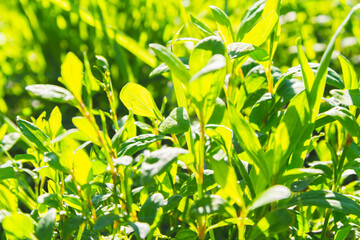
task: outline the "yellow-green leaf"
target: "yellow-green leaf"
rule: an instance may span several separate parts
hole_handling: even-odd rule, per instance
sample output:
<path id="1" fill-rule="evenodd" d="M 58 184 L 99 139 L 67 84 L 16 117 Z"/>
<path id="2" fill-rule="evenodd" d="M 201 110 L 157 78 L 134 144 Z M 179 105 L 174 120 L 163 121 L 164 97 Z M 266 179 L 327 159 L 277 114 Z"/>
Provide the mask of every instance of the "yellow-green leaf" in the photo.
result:
<path id="1" fill-rule="evenodd" d="M 82 88 L 83 72 L 83 64 L 77 57 L 74 53 L 70 52 L 65 56 L 65 58 L 61 66 L 61 74 L 62 78 L 61 81 L 66 87 L 74 96 L 76 100 L 80 101 L 81 99 Z"/>
<path id="2" fill-rule="evenodd" d="M 101 146 L 101 142 L 100 142 L 97 130 L 94 127 L 89 120 L 84 117 L 73 117 L 72 120 L 73 124 L 83 133 L 95 144 Z"/>
<path id="3" fill-rule="evenodd" d="M 156 105 L 154 100 L 150 92 L 144 87 L 138 84 L 134 83 L 127 83 L 122 89 L 120 95 L 120 99 L 126 107 L 134 113 L 134 114 L 151 118 L 154 118 L 160 120 L 164 120 L 159 110 Z"/>

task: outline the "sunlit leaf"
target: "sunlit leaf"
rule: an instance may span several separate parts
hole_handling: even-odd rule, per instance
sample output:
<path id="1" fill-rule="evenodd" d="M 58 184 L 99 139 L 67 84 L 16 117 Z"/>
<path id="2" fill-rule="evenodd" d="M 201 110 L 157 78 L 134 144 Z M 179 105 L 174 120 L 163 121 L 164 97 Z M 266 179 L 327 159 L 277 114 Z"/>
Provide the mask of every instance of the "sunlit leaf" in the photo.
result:
<path id="1" fill-rule="evenodd" d="M 77 101 L 81 101 L 82 88 L 83 74 L 83 64 L 74 53 L 70 52 L 65 56 L 65 58 L 61 66 L 61 76 L 62 76 L 61 80 L 62 82 L 66 87 L 74 96 Z"/>
<path id="2" fill-rule="evenodd" d="M 63 103 L 67 102 L 71 102 L 74 98 L 74 96 L 67 90 L 66 89 L 59 86 L 47 84 L 36 84 L 32 85 L 29 85 L 25 87 L 25 89 L 33 94 L 38 97 L 51 101 Z"/>
<path id="3" fill-rule="evenodd" d="M 122 89 L 120 93 L 120 99 L 126 107 L 132 111 L 133 113 L 138 115 L 161 120 L 163 118 L 159 110 L 156 105 L 154 100 L 150 92 L 145 88 L 138 84 L 134 83 L 127 83 Z"/>

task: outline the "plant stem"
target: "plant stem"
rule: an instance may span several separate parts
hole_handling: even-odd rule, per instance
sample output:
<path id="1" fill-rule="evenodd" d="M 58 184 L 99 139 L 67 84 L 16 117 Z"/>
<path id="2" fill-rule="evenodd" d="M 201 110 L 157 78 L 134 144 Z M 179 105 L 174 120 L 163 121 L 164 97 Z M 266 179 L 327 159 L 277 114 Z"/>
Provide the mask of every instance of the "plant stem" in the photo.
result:
<path id="1" fill-rule="evenodd" d="M 203 114 L 201 111 L 200 116 L 200 143 L 199 148 L 198 167 L 198 197 L 199 199 L 203 198 L 203 186 L 202 188 L 203 182 L 204 163 L 205 161 L 205 123 L 204 121 Z"/>
<path id="2" fill-rule="evenodd" d="M 321 240 L 323 240 L 327 239 L 326 234 L 329 220 L 330 216 L 330 210 L 328 209 L 326 209 L 326 213 L 324 222 L 321 235 Z"/>
<path id="3" fill-rule="evenodd" d="M 266 78 L 267 76 L 268 88 L 268 92 L 272 94 L 273 94 L 273 77 L 271 71 L 271 63 L 269 63 L 267 67 L 265 68 Z"/>

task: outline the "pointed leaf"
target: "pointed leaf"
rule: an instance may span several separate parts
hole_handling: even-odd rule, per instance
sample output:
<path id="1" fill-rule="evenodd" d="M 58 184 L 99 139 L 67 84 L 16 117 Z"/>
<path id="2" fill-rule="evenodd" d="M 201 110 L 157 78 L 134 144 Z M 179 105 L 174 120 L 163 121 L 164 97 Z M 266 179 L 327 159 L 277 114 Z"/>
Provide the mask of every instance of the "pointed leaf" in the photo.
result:
<path id="1" fill-rule="evenodd" d="M 82 88 L 83 72 L 83 64 L 74 53 L 70 52 L 65 56 L 65 58 L 61 66 L 61 74 L 62 78 L 61 80 L 62 82 L 66 87 L 74 96 L 78 101 L 81 101 Z"/>

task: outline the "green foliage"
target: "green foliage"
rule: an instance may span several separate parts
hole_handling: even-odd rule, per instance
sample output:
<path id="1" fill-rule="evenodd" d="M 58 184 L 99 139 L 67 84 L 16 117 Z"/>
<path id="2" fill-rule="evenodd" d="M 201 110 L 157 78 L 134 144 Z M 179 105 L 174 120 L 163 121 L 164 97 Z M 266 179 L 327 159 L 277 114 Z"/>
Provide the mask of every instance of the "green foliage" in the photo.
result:
<path id="1" fill-rule="evenodd" d="M 0 42 L 6 49 L 1 48 L 0 99 L 0 239 L 296 239 L 356 239 L 360 237 L 359 177 L 360 136 L 359 115 L 360 99 L 357 56 L 352 57 L 343 45 L 351 38 L 359 37 L 358 4 L 350 9 L 340 2 L 337 16 L 325 6 L 322 15 L 317 16 L 320 8 L 310 1 L 259 0 L 253 4 L 229 2 L 204 8 L 204 2 L 170 0 L 166 3 L 149 0 L 112 2 L 104 1 L 51 1 L 0 3 L 8 7 L 25 26 L 20 35 L 30 43 L 17 46 L 25 52 L 9 51 L 14 32 L 8 26 L 0 24 Z M 24 89 L 37 98 L 29 108 L 22 102 Z M 329 15 L 334 23 L 321 28 L 308 21 L 323 21 Z M 317 40 L 324 42 L 333 34 L 330 42 L 320 51 L 315 52 Z M 20 103 L 11 104 L 11 95 L 17 95 Z M 12 66 L 4 59 L 15 55 Z M 16 85 L 13 78 L 21 76 L 22 82 Z M 333 59 L 335 49 L 343 54 Z M 52 47 L 49 42 L 55 42 L 59 47 Z M 36 43 L 33 51 L 27 46 Z M 355 46 L 352 55 L 360 52 Z M 18 65 L 21 58 L 28 62 Z"/>

